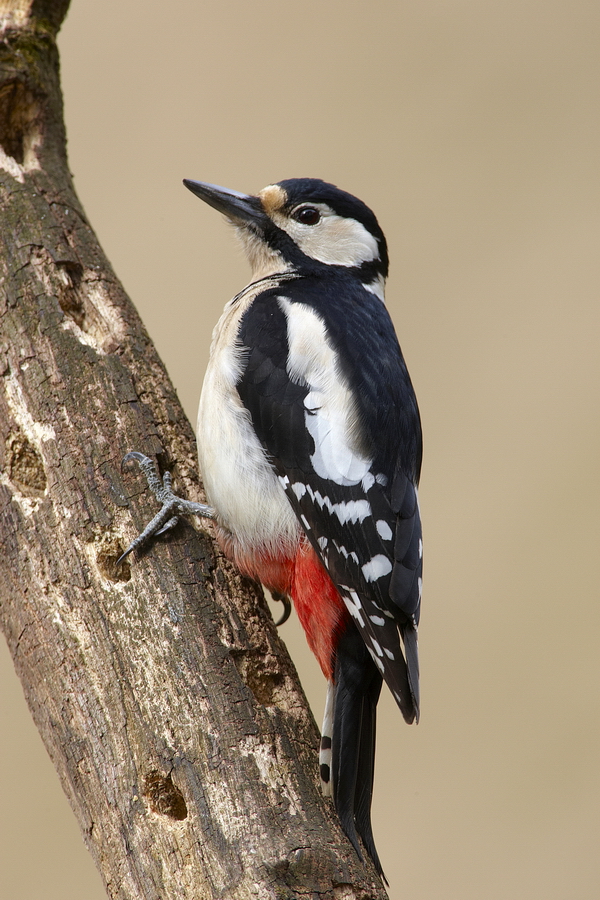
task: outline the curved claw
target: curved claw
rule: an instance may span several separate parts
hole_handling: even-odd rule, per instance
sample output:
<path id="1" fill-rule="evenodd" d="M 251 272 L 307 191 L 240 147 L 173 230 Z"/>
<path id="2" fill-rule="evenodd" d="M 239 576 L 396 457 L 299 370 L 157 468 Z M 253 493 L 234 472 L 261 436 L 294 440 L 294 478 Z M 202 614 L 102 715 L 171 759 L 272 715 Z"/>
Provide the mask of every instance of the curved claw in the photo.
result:
<path id="1" fill-rule="evenodd" d="M 121 462 L 121 469 L 122 471 L 125 464 L 132 459 L 134 459 L 140 463 L 141 463 L 150 459 L 143 454 L 137 451 L 129 451 L 123 458 Z"/>
<path id="2" fill-rule="evenodd" d="M 155 537 L 163 534 L 177 525 L 179 521 L 179 516 L 173 516 L 160 528 L 154 533 Z"/>
<path id="3" fill-rule="evenodd" d="M 283 625 L 289 618 L 292 608 L 291 600 L 288 596 L 279 592 L 272 591 L 271 595 L 274 600 L 283 604 L 284 608 L 282 615 L 275 623 L 276 627 Z"/>
<path id="4" fill-rule="evenodd" d="M 133 542 L 121 555 L 116 561 L 115 566 L 118 567 L 135 548 Z"/>

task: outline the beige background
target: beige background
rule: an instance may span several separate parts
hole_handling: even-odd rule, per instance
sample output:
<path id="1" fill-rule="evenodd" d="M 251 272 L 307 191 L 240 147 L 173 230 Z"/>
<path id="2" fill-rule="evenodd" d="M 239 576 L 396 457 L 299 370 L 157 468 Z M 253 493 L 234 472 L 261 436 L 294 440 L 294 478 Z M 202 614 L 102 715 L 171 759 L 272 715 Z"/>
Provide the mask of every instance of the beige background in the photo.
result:
<path id="1" fill-rule="evenodd" d="M 389 239 L 392 264 L 387 298 L 420 399 L 426 438 L 422 495 L 426 542 L 426 578 L 422 626 L 423 716 L 418 728 L 407 728 L 387 697 L 382 702 L 373 826 L 393 900 L 591 900 L 600 897 L 599 514 L 599 295 L 600 7 L 595 0 L 423 0 L 416 2 L 329 0 L 231 2 L 75 0 L 60 39 L 71 165 L 82 201 L 119 276 L 143 315 L 191 417 L 195 411 L 211 330 L 225 301 L 246 282 L 246 268 L 223 220 L 182 188 L 181 177 L 197 178 L 252 192 L 282 177 L 318 175 L 358 195 L 374 208 Z M 0 897 L 4 900 L 99 900 L 104 895 L 4 655 L 1 673 Z M 294 623 L 283 630 L 319 719 L 325 686 Z"/>

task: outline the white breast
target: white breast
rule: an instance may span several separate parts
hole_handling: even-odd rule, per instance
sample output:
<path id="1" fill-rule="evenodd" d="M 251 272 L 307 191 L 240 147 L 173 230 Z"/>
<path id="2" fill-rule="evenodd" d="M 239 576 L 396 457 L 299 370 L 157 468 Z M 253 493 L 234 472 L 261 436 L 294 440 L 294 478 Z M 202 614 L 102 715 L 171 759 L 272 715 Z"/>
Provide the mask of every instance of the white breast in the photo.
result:
<path id="1" fill-rule="evenodd" d="M 259 285 L 250 285 L 227 305 L 214 331 L 209 362 L 204 381 L 198 412 L 197 434 L 199 461 L 208 500 L 215 509 L 220 524 L 233 534 L 241 551 L 249 552 L 260 547 L 275 554 L 284 547 L 291 547 L 297 544 L 300 532 L 296 517 L 253 429 L 249 412 L 244 408 L 236 389 L 244 365 L 240 352 L 235 346 L 242 316 L 257 294 L 266 288 L 263 280 Z M 272 286 L 277 286 L 280 280 L 274 277 Z"/>

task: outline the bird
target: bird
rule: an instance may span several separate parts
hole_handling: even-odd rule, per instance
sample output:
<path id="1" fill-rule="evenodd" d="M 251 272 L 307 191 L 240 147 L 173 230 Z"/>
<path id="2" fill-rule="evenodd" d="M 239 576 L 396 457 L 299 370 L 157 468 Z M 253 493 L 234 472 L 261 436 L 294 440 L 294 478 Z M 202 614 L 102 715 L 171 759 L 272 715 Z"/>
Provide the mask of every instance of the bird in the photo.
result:
<path id="1" fill-rule="evenodd" d="M 199 405 L 197 434 L 199 462 L 208 504 L 195 504 L 174 496 L 168 472 L 161 484 L 150 459 L 135 451 L 127 455 L 140 463 L 163 507 L 122 558 L 154 534 L 170 529 L 182 513 L 214 518 L 219 544 L 241 573 L 263 584 L 277 598 L 292 603 L 328 684 L 320 748 L 320 772 L 324 793 L 331 795 L 341 826 L 362 861 L 362 846 L 385 881 L 371 826 L 377 704 L 384 680 L 408 724 L 419 720 L 419 671 L 417 637 L 421 601 L 423 548 L 418 491 L 422 454 L 422 433 L 417 399 L 383 295 L 389 266 L 386 239 L 372 210 L 356 197 L 319 178 L 294 178 L 272 183 L 254 196 L 200 181 L 183 180 L 189 191 L 229 219 L 240 239 L 251 268 L 251 282 L 227 303 L 215 328 Z"/>

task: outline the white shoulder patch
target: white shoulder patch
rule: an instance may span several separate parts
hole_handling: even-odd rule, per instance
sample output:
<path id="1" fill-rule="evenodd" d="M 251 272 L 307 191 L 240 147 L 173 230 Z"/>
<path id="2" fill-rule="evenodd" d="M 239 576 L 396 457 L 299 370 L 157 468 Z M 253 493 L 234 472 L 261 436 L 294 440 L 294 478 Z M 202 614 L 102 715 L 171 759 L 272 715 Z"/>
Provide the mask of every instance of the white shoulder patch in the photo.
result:
<path id="1" fill-rule="evenodd" d="M 314 310 L 305 304 L 293 303 L 285 297 L 279 297 L 278 302 L 286 316 L 289 348 L 287 373 L 294 382 L 308 385 L 309 390 L 305 402 L 305 424 L 315 443 L 315 452 L 310 458 L 318 477 L 330 480 L 337 484 L 347 486 L 359 484 L 368 474 L 373 461 L 359 451 L 357 436 L 359 427 L 356 405 L 338 362 L 337 354 L 329 342 L 323 321 Z"/>

